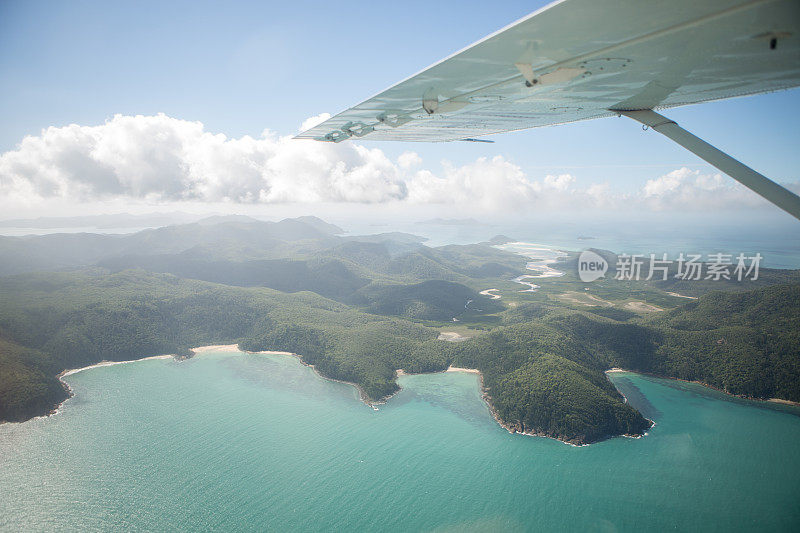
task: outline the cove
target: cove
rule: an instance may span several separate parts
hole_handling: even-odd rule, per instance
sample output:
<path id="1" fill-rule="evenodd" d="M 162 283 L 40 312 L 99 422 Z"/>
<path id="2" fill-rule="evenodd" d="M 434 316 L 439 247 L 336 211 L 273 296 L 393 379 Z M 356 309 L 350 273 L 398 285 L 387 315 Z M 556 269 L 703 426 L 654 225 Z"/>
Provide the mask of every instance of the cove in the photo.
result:
<path id="1" fill-rule="evenodd" d="M 189 360 L 156 359 L 90 369 L 64 377 L 76 394 L 53 416 L 0 427 L 0 530 L 130 530 L 483 531 L 569 530 L 574 531 L 692 530 L 721 531 L 792 531 L 800 527 L 800 420 L 797 409 L 734 399 L 698 385 L 627 373 L 612 373 L 611 378 L 634 406 L 657 424 L 644 439 L 615 438 L 585 447 L 574 447 L 549 439 L 509 434 L 495 422 L 481 398 L 477 375 L 460 373 L 401 376 L 402 390 L 376 411 L 361 403 L 354 387 L 322 379 L 292 356 L 210 351 Z"/>

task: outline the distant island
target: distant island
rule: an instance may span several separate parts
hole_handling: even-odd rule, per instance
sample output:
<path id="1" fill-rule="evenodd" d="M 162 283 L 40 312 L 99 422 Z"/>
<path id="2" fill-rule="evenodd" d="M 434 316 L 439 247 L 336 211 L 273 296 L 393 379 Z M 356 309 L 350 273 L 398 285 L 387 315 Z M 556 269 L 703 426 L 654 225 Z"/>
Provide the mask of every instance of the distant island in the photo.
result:
<path id="1" fill-rule="evenodd" d="M 70 234 L 0 238 L 0 421 L 22 421 L 49 412 L 69 395 L 57 377 L 63 371 L 105 361 L 124 361 L 162 354 L 189 355 L 192 347 L 214 344 L 236 344 L 245 351 L 291 351 L 325 377 L 356 384 L 367 402 L 383 401 L 397 391 L 397 370 L 407 373 L 440 372 L 452 367 L 480 370 L 486 399 L 499 422 L 511 431 L 554 438 L 573 444 L 587 444 L 618 435 L 643 435 L 652 424 L 626 402 L 604 373 L 614 367 L 703 383 L 742 397 L 800 401 L 800 331 L 800 271 L 764 269 L 756 282 L 630 282 L 583 284 L 574 276 L 575 253 L 562 263 L 565 276 L 537 280 L 539 291 L 522 293 L 513 279 L 525 273 L 529 258 L 495 248 L 490 243 L 428 247 L 415 235 L 392 233 L 362 236 L 341 235 L 342 229 L 314 217 L 267 222 L 239 217 L 213 219 L 120 235 Z"/>
<path id="2" fill-rule="evenodd" d="M 511 238 L 504 235 L 497 235 L 488 240 L 488 244 L 493 245 L 501 245 L 513 242 L 517 242 L 516 240 Z"/>
<path id="3" fill-rule="evenodd" d="M 482 226 L 486 224 L 480 222 L 473 218 L 459 219 L 438 218 L 434 218 L 418 222 L 417 224 L 445 225 L 450 226 Z"/>
<path id="4" fill-rule="evenodd" d="M 98 228 L 155 227 L 171 224 L 192 222 L 204 217 L 182 212 L 167 213 L 132 214 L 126 213 L 99 215 L 91 215 L 64 217 L 43 217 L 24 219 L 12 219 L 0 220 L 0 227 L 31 228 L 48 229 L 94 227 Z"/>

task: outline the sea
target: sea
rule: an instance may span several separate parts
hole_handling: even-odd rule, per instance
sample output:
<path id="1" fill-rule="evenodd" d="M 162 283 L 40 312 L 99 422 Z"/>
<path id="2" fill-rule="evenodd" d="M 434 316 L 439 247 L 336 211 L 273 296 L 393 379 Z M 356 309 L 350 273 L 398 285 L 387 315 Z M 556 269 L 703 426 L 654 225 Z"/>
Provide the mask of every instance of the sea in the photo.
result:
<path id="1" fill-rule="evenodd" d="M 800 531 L 800 412 L 797 408 L 735 399 L 698 385 L 623 372 L 608 375 L 633 406 L 656 423 L 646 436 L 636 439 L 620 437 L 578 448 L 547 438 L 511 434 L 496 423 L 481 396 L 478 375 L 455 372 L 400 377 L 401 391 L 375 410 L 364 404 L 353 386 L 323 379 L 290 355 L 208 351 L 188 360 L 154 359 L 88 369 L 64 377 L 75 394 L 53 416 L 0 425 L 0 531 L 460 531 Z"/>
<path id="2" fill-rule="evenodd" d="M 653 254 L 659 259 L 666 253 L 669 259 L 675 259 L 682 253 L 686 255 L 700 255 L 705 261 L 713 254 L 754 256 L 761 254 L 761 268 L 800 269 L 800 221 L 777 210 L 762 212 L 757 210 L 732 213 L 687 213 L 675 212 L 627 213 L 603 212 L 527 213 L 504 217 L 463 214 L 464 218 L 413 220 L 395 220 L 385 223 L 372 223 L 359 219 L 334 220 L 351 235 L 392 231 L 401 231 L 425 237 L 425 245 L 469 244 L 489 240 L 501 234 L 512 241 L 534 243 L 558 250 L 579 251 L 592 248 L 606 250 L 620 254 Z"/>

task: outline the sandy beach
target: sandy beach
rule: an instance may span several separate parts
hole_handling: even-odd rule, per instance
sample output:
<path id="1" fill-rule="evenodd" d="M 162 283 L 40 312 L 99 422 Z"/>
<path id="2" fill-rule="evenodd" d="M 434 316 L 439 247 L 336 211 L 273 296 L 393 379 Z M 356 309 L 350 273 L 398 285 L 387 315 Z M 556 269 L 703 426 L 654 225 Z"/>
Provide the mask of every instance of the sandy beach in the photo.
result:
<path id="1" fill-rule="evenodd" d="M 302 364 L 311 368 L 320 378 L 354 386 L 358 392 L 360 399 L 368 406 L 377 411 L 376 405 L 384 403 L 393 395 L 372 402 L 357 384 L 329 377 L 322 374 L 311 364 L 305 363 L 300 355 L 291 352 L 270 350 L 254 352 L 239 349 L 237 344 L 219 344 L 196 347 L 191 349 L 192 354 L 198 354 L 210 352 L 239 352 L 254 354 L 266 354 L 296 357 Z M 497 422 L 510 432 L 533 436 L 554 438 L 547 435 L 535 432 L 522 432 L 511 425 L 507 425 L 499 418 L 492 405 L 491 399 L 483 385 L 483 377 L 479 369 L 452 366 L 451 364 L 444 372 L 460 372 L 479 375 L 483 399 L 487 402 L 490 411 Z M 157 355 L 129 361 L 105 361 L 84 367 L 65 371 L 59 375 L 59 379 L 87 369 L 123 364 L 147 360 L 177 358 L 172 355 Z M 800 406 L 800 403 L 775 398 L 765 401 L 794 406 Z M 618 367 L 605 370 L 605 374 L 630 372 L 631 371 Z M 397 378 L 410 375 L 403 369 L 396 369 Z M 58 413 L 63 401 L 54 411 L 46 416 L 51 416 Z M 62 382 L 72 397 L 72 390 L 66 382 Z M 692 382 L 713 389 L 710 385 L 699 382 Z M 577 445 L 555 438 L 559 441 L 572 446 Z M 648 434 L 639 436 L 623 435 L 638 438 Z M 442 332 L 460 335 L 455 332 Z"/>
<path id="2" fill-rule="evenodd" d="M 480 371 L 478 369 L 474 369 L 459 367 L 450 366 L 443 372 L 463 372 L 476 374 L 480 374 Z M 399 377 L 403 376 L 414 375 L 408 373 L 403 369 L 397 369 L 395 374 Z"/>
<path id="3" fill-rule="evenodd" d="M 449 366 L 446 371 L 447 372 L 463 372 L 476 374 L 480 374 L 480 371 L 478 369 L 474 369 L 459 367 Z"/>
<path id="4" fill-rule="evenodd" d="M 139 361 L 159 359 L 169 359 L 175 357 L 172 355 L 157 355 L 138 359 L 122 361 L 102 361 L 98 363 L 84 367 L 62 371 L 58 376 L 60 378 L 75 374 L 82 371 L 94 368 L 132 363 Z"/>
<path id="5" fill-rule="evenodd" d="M 306 363 L 299 354 L 290 352 L 269 350 L 253 352 L 241 349 L 235 344 L 219 344 L 196 347 L 190 350 L 193 355 L 212 352 L 240 352 L 250 354 L 265 354 L 289 356 L 296 357 L 303 365 L 311 368 L 319 378 L 346 384 L 355 387 L 361 400 L 374 410 L 378 411 L 377 405 L 384 403 L 394 395 L 374 401 L 369 400 L 362 390 L 357 384 L 329 377 L 322 374 L 311 364 Z M 498 417 L 491 404 L 491 399 L 484 389 L 482 375 L 478 369 L 459 367 L 450 365 L 444 372 L 460 372 L 472 374 L 476 374 L 480 377 L 482 396 L 497 423 L 512 433 L 518 433 L 530 436 L 553 438 L 543 434 L 520 432 L 507 425 Z M 182 360 L 173 355 L 158 355 L 127 361 L 105 361 L 84 367 L 65 371 L 59 375 L 59 379 L 66 376 L 85 370 L 98 367 L 132 363 L 139 361 L 159 359 L 167 359 L 174 358 L 178 361 Z M 397 377 L 411 375 L 403 369 L 396 369 Z M 63 402 L 46 417 L 57 414 Z M 66 382 L 62 381 L 72 398 L 72 390 Z M 457 332 L 446 332 L 459 336 L 462 340 L 469 337 L 461 337 Z M 575 446 L 575 444 L 555 439 L 571 446 Z M 613 369 L 610 371 L 624 371 L 621 369 Z"/>
<path id="6" fill-rule="evenodd" d="M 794 401 L 777 398 L 771 398 L 767 400 L 769 402 L 786 405 L 797 406 L 795 407 L 800 406 L 800 402 L 794 402 Z"/>
<path id="7" fill-rule="evenodd" d="M 221 344 L 217 345 L 213 345 L 203 346 L 190 349 L 195 354 L 211 351 L 222 352 L 233 352 L 240 351 L 237 344 L 232 344 L 224 345 Z"/>
<path id="8" fill-rule="evenodd" d="M 269 350 L 252 352 L 240 349 L 237 344 L 218 344 L 195 347 L 190 349 L 192 356 L 210 352 L 239 352 L 251 354 L 261 354 L 291 356 L 296 357 L 303 365 L 311 368 L 320 378 L 350 385 L 356 388 L 362 401 L 369 406 L 376 410 L 375 404 L 385 403 L 386 398 L 375 401 L 370 401 L 359 386 L 355 383 L 339 380 L 322 375 L 314 366 L 303 361 L 301 356 L 292 352 Z M 107 366 L 132 363 L 140 361 L 160 359 L 171 359 L 182 360 L 177 356 L 170 354 L 145 357 L 138 359 L 122 361 L 104 361 L 84 367 L 64 371 L 57 376 L 67 390 L 71 399 L 73 395 L 71 387 L 65 382 L 61 378 L 89 369 Z M 57 414 L 63 402 L 45 417 Z M 405 375 L 402 369 L 398 375 Z"/>

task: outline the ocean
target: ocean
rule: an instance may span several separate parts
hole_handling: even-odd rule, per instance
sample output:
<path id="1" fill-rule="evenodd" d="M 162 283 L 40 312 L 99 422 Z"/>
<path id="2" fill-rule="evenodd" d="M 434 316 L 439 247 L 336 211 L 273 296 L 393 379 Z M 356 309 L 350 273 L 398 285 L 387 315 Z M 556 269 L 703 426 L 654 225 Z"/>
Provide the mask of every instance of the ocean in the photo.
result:
<path id="1" fill-rule="evenodd" d="M 741 253 L 751 256 L 758 253 L 763 257 L 761 268 L 800 269 L 800 222 L 790 216 L 778 211 L 760 212 L 756 210 L 738 213 L 687 213 L 665 212 L 641 213 L 590 212 L 582 213 L 529 213 L 502 218 L 476 215 L 474 219 L 459 220 L 394 221 L 386 225 L 372 225 L 356 219 L 336 221 L 352 235 L 390 231 L 401 231 L 416 234 L 426 238 L 426 245 L 468 244 L 488 240 L 497 235 L 503 235 L 515 241 L 541 244 L 551 248 L 573 251 L 595 248 L 603 249 L 618 253 L 654 255 L 660 257 L 666 252 L 669 258 L 675 258 L 680 254 L 699 254 L 705 258 L 710 254 L 721 253 L 735 256 Z"/>
<path id="2" fill-rule="evenodd" d="M 637 531 L 658 530 L 749 531 L 796 531 L 800 526 L 800 410 L 735 399 L 698 385 L 626 373 L 609 375 L 632 404 L 657 424 L 641 439 L 616 438 L 584 447 L 573 447 L 551 439 L 510 434 L 496 423 L 480 395 L 478 376 L 465 373 L 444 373 L 401 377 L 402 390 L 376 411 L 360 401 L 353 386 L 324 380 L 292 356 L 210 351 L 185 361 L 158 359 L 89 369 L 65 377 L 75 394 L 54 416 L 0 426 L 0 526 L 3 531 L 101 530 L 306 531 Z"/>

